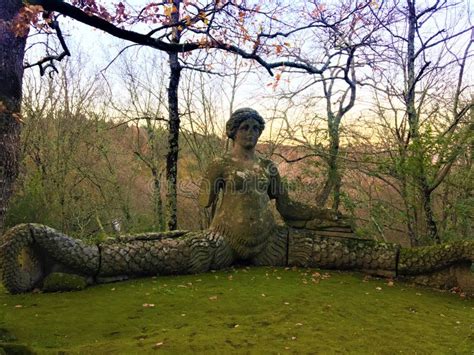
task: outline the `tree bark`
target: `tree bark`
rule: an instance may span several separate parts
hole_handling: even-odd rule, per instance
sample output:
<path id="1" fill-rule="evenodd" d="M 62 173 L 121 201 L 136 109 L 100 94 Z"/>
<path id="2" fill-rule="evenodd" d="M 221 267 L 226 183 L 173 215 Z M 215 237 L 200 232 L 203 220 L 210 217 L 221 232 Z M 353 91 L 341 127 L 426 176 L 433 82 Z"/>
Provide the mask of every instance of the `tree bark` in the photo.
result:
<path id="1" fill-rule="evenodd" d="M 152 168 L 153 184 L 153 196 L 154 218 L 154 225 L 157 230 L 161 231 L 165 229 L 165 222 L 163 214 L 163 203 L 161 195 L 161 175 L 156 167 Z"/>
<path id="2" fill-rule="evenodd" d="M 9 201 L 13 191 L 13 186 L 18 174 L 19 163 L 21 120 L 20 116 L 22 92 L 23 62 L 26 40 L 26 36 L 22 37 L 16 36 L 11 30 L 11 22 L 23 5 L 21 0 L 1 0 L 0 5 L 0 114 L 0 235 L 4 232 L 4 227 L 5 217 Z"/>
<path id="3" fill-rule="evenodd" d="M 168 230 L 175 230 L 177 227 L 177 186 L 178 164 L 179 142 L 180 117 L 179 115 L 178 90 L 181 72 L 181 66 L 179 62 L 178 53 L 169 53 L 170 71 L 170 78 L 168 90 L 169 121 L 168 144 L 168 149 L 166 165 L 167 189 L 167 206 Z M 174 0 L 173 4 L 175 8 L 171 16 L 174 23 L 179 22 L 179 11 L 181 0 Z M 179 44 L 180 36 L 180 30 L 175 27 L 172 34 L 172 41 Z"/>
<path id="4" fill-rule="evenodd" d="M 317 199 L 317 204 L 321 206 L 325 205 L 332 191 L 334 199 L 333 197 L 332 209 L 335 211 L 339 210 L 340 198 L 341 178 L 338 164 L 339 152 L 339 124 L 336 118 L 332 115 L 328 113 L 328 128 L 330 145 L 329 143 L 329 156 L 327 160 L 328 168 L 326 181 L 322 190 Z"/>
<path id="5" fill-rule="evenodd" d="M 170 59 L 170 67 L 171 71 L 168 92 L 169 118 L 168 147 L 166 171 L 167 181 L 167 206 L 168 228 L 170 230 L 175 230 L 177 227 L 177 184 L 178 166 L 179 140 L 180 121 L 178 103 L 178 91 L 181 69 L 178 59 L 177 53 L 172 53 L 169 55 Z"/>
<path id="6" fill-rule="evenodd" d="M 417 16 L 415 2 L 414 0 L 407 0 L 408 14 L 407 18 L 408 22 L 407 47 L 407 73 L 407 82 L 405 102 L 410 131 L 410 135 L 413 140 L 412 144 L 414 161 L 416 165 L 415 167 L 415 178 L 419 186 L 428 234 L 428 237 L 435 243 L 440 243 L 437 226 L 434 216 L 432 206 L 432 191 L 429 185 L 427 176 L 424 165 L 423 152 L 419 135 L 419 118 L 415 106 L 415 88 L 417 83 L 417 79 L 415 73 L 415 37 L 417 25 Z"/>
<path id="7" fill-rule="evenodd" d="M 432 207 L 432 192 L 430 188 L 425 183 L 422 187 L 423 191 L 423 206 L 425 214 L 425 218 L 427 225 L 428 231 L 428 235 L 432 241 L 436 244 L 440 244 L 441 242 L 440 237 L 438 231 L 437 224 L 434 218 L 434 215 Z"/>

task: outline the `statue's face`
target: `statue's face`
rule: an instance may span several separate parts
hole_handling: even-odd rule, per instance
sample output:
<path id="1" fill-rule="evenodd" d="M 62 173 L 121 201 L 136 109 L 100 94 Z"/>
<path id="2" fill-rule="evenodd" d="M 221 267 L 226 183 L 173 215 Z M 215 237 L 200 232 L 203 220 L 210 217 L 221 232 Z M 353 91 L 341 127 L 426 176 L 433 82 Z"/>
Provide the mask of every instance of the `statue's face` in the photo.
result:
<path id="1" fill-rule="evenodd" d="M 257 143 L 259 137 L 261 133 L 260 124 L 256 120 L 249 118 L 242 122 L 239 127 L 236 133 L 234 140 L 234 144 L 240 145 L 242 148 L 249 149 L 255 147 Z"/>

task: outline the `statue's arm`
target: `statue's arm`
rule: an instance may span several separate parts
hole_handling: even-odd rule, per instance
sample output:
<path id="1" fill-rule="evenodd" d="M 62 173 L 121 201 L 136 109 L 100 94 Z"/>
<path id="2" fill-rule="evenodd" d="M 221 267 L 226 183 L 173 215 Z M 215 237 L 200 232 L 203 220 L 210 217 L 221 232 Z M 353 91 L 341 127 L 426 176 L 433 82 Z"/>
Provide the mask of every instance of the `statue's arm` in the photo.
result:
<path id="1" fill-rule="evenodd" d="M 307 221 L 315 219 L 328 220 L 337 220 L 338 216 L 330 209 L 322 208 L 292 200 L 289 196 L 288 192 L 284 184 L 274 163 L 270 162 L 269 167 L 271 179 L 269 190 L 269 197 L 276 200 L 276 208 L 285 221 Z"/>
<path id="2" fill-rule="evenodd" d="M 223 177 L 223 163 L 220 159 L 214 161 L 210 163 L 204 176 L 201 182 L 200 188 L 199 199 L 199 203 L 201 207 L 206 208 L 210 207 L 215 200 L 219 192 L 219 189 L 223 187 L 224 182 Z"/>

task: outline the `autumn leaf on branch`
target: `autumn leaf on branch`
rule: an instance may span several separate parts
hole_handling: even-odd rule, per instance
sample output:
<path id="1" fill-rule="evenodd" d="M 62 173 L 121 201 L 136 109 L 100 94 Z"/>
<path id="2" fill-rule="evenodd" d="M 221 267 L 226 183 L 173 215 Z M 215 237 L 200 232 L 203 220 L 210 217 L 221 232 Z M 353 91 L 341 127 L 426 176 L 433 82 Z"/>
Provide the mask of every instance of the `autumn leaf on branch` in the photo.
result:
<path id="1" fill-rule="evenodd" d="M 43 12 L 43 7 L 39 5 L 28 5 L 23 7 L 22 7 L 18 13 L 13 20 L 11 25 L 11 29 L 14 34 L 18 37 L 23 37 L 28 34 L 30 25 L 36 26 L 40 20 L 39 14 Z"/>

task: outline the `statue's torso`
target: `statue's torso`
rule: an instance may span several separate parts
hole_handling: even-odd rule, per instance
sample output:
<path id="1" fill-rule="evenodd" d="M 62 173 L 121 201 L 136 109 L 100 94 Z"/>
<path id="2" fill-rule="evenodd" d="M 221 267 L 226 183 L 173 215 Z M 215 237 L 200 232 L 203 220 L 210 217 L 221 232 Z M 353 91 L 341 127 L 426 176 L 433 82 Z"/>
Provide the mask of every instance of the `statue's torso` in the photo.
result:
<path id="1" fill-rule="evenodd" d="M 236 253 L 239 258 L 249 258 L 261 251 L 275 227 L 274 217 L 268 205 L 270 200 L 268 193 L 270 182 L 269 161 L 259 158 L 253 163 L 244 163 L 234 160 L 230 157 L 225 157 L 222 162 L 221 177 L 223 181 L 222 201 L 218 207 L 210 228 L 223 234 Z"/>

